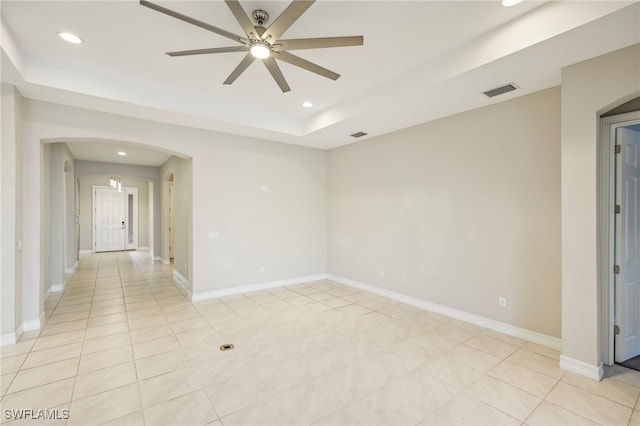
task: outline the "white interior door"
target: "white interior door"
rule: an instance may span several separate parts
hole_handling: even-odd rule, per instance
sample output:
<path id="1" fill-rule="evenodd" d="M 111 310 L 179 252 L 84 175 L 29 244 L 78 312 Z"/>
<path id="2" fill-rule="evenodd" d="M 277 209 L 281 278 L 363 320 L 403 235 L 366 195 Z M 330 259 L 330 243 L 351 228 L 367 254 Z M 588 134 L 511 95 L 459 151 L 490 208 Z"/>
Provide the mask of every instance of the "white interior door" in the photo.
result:
<path id="1" fill-rule="evenodd" d="M 96 252 L 113 251 L 125 250 L 126 211 L 125 206 L 126 201 L 125 192 L 120 192 L 116 189 L 108 187 L 94 187 L 94 246 Z"/>
<path id="2" fill-rule="evenodd" d="M 640 131 L 636 131 L 631 127 L 621 127 L 616 130 L 616 144 L 620 146 L 621 153 L 616 156 L 616 205 L 620 205 L 620 213 L 616 215 L 616 226 L 615 263 L 619 270 L 615 275 L 615 315 L 617 330 L 615 337 L 615 362 L 622 362 L 640 354 L 640 253 L 639 246 L 640 240 L 639 217 L 640 211 L 639 204 L 640 192 Z"/>

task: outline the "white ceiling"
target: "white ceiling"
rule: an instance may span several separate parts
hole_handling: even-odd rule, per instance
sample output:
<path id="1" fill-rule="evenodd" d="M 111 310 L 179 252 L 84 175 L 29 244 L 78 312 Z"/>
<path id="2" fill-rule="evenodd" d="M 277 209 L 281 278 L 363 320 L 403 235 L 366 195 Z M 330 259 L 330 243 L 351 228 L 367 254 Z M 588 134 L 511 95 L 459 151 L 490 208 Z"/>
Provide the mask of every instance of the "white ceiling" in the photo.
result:
<path id="1" fill-rule="evenodd" d="M 104 140 L 98 141 L 82 140 L 83 141 L 74 140 L 65 142 L 72 153 L 75 159 L 90 161 L 95 161 L 146 166 L 161 166 L 171 157 L 170 153 L 163 152 L 156 150 L 151 150 L 147 148 L 136 144 Z M 126 155 L 122 156 L 117 153 L 124 152 Z"/>
<path id="2" fill-rule="evenodd" d="M 2 80 L 15 84 L 26 97 L 137 117 L 326 149 L 354 142 L 349 135 L 362 130 L 371 137 L 560 84 L 560 68 L 640 41 L 640 2 L 596 1 L 562 1 L 544 2 L 528 0 L 508 9 L 497 0 L 453 1 L 317 1 L 282 37 L 299 38 L 364 35 L 364 46 L 299 51 L 295 54 L 343 75 L 335 82 L 281 62 L 281 68 L 293 91 L 283 94 L 263 65 L 257 61 L 231 86 L 221 84 L 245 54 L 237 53 L 170 58 L 163 52 L 235 45 L 232 41 L 144 7 L 136 1 L 2 1 Z M 242 31 L 223 1 L 210 1 L 163 1 L 159 4 L 239 35 Z M 260 8 L 268 11 L 273 20 L 290 2 L 286 1 L 240 1 L 247 12 Z M 522 89 L 490 100 L 480 92 L 512 82 Z M 78 46 L 65 43 L 56 36 L 57 31 L 71 31 L 86 41 Z M 300 104 L 312 100 L 314 108 L 304 109 Z"/>

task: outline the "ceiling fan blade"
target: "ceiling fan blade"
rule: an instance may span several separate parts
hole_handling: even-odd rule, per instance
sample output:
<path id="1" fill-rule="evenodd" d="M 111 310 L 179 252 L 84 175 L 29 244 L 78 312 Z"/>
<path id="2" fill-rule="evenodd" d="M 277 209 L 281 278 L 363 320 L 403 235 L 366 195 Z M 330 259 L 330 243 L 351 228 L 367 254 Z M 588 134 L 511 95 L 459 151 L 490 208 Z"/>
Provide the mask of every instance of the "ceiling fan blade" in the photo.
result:
<path id="1" fill-rule="evenodd" d="M 269 43 L 274 44 L 291 25 L 316 1 L 314 0 L 294 0 L 282 13 L 267 29 L 262 36 L 263 40 L 269 41 Z"/>
<path id="2" fill-rule="evenodd" d="M 341 75 L 315 64 L 308 61 L 297 56 L 291 54 L 287 52 L 278 52 L 277 58 L 292 65 L 297 66 L 306 70 L 320 75 L 333 80 L 337 80 Z"/>
<path id="3" fill-rule="evenodd" d="M 172 57 L 185 56 L 197 55 L 218 53 L 237 52 L 247 51 L 250 49 L 246 46 L 234 46 L 232 47 L 210 48 L 180 51 L 166 52 L 166 54 Z"/>
<path id="4" fill-rule="evenodd" d="M 240 36 L 190 17 L 145 0 L 140 0 L 141 5 L 151 9 L 199 27 L 212 32 L 244 44 L 245 40 Z"/>
<path id="5" fill-rule="evenodd" d="M 255 39 L 260 38 L 256 31 L 251 20 L 247 15 L 240 3 L 236 0 L 225 0 L 225 2 L 231 11 L 245 33 L 249 39 Z"/>
<path id="6" fill-rule="evenodd" d="M 273 57 L 269 57 L 263 60 L 263 62 L 280 88 L 283 93 L 288 92 L 291 90 L 282 73 L 279 67 Z"/>
<path id="7" fill-rule="evenodd" d="M 311 49 L 336 47 L 359 46 L 363 45 L 364 41 L 363 36 L 348 36 L 344 37 L 335 37 L 317 38 L 301 39 L 279 40 L 274 47 L 277 50 L 292 50 Z"/>
<path id="8" fill-rule="evenodd" d="M 249 52 L 245 57 L 232 72 L 222 84 L 232 84 L 249 66 L 253 63 L 256 58 Z"/>

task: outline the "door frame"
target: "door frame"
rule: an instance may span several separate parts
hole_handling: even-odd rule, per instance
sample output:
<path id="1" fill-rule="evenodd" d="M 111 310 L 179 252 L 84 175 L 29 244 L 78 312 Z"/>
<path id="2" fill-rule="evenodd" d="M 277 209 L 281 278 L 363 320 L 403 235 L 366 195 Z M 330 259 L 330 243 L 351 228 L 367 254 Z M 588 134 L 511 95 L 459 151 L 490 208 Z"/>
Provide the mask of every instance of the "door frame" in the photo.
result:
<path id="1" fill-rule="evenodd" d="M 617 128 L 624 127 L 640 122 L 640 110 L 618 115 L 600 118 L 600 134 L 598 174 L 597 213 L 597 221 L 598 233 L 597 237 L 598 255 L 598 280 L 600 284 L 601 336 L 601 351 L 603 364 L 609 366 L 615 364 L 614 355 L 615 294 L 614 289 L 615 280 L 614 273 L 615 235 L 615 215 L 614 211 L 616 190 L 615 167 L 615 133 Z"/>
<path id="2" fill-rule="evenodd" d="M 134 209 L 133 209 L 135 220 L 133 225 L 135 240 L 130 249 L 127 240 L 128 230 L 131 225 L 127 220 L 125 231 L 123 251 L 130 250 L 137 250 L 139 241 L 139 219 L 138 215 L 139 210 L 138 189 L 137 187 L 126 187 L 122 186 L 122 191 L 125 195 L 125 218 L 128 214 L 128 193 L 134 194 Z M 96 254 L 96 215 L 97 211 L 96 202 L 96 189 L 109 189 L 113 190 L 114 188 L 110 186 L 92 185 L 92 222 L 91 226 L 92 240 L 92 252 Z"/>

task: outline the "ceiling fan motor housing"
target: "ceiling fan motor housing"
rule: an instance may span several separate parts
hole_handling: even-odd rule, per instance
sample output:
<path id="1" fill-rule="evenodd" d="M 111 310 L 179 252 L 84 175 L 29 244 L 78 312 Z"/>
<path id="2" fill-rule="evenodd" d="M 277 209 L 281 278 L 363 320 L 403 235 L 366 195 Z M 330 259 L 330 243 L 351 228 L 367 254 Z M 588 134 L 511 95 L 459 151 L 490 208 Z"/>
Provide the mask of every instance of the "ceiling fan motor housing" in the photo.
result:
<path id="1" fill-rule="evenodd" d="M 252 11 L 252 17 L 254 21 L 259 27 L 263 27 L 265 23 L 269 20 L 269 15 L 266 11 L 259 9 Z"/>

